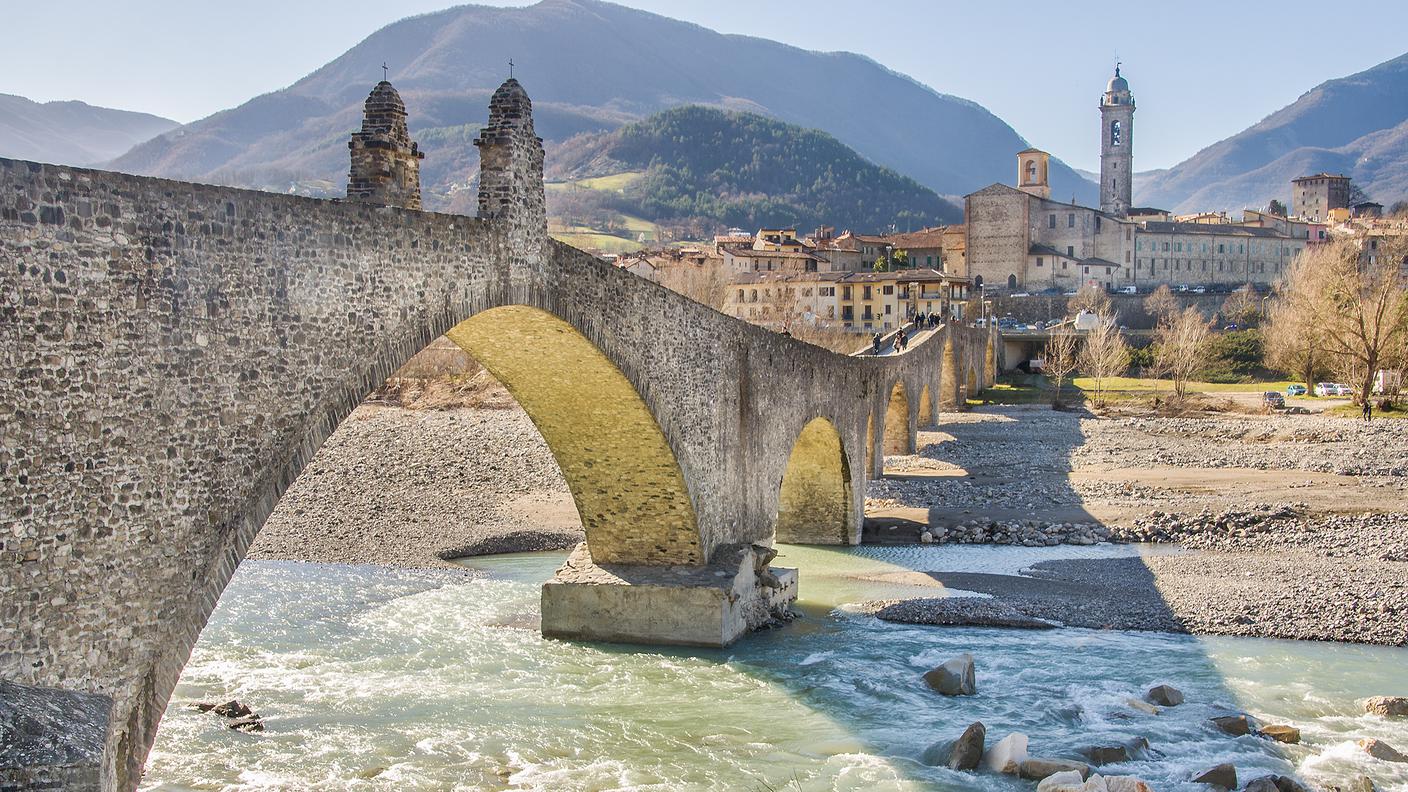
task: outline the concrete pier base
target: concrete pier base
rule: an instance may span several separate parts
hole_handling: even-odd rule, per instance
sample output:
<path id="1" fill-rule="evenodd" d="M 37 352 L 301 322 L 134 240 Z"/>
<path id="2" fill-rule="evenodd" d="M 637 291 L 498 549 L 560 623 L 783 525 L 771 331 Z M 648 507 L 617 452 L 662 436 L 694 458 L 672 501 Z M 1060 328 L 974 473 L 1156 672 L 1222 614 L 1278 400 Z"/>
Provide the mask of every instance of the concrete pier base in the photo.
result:
<path id="1" fill-rule="evenodd" d="M 584 544 L 578 546 L 553 579 L 542 586 L 542 633 L 545 637 L 581 640 L 716 647 L 726 647 L 747 632 L 785 618 L 798 593 L 798 570 L 768 567 L 775 551 L 758 545 L 730 546 L 717 552 L 713 563 L 703 566 L 595 565 Z"/>

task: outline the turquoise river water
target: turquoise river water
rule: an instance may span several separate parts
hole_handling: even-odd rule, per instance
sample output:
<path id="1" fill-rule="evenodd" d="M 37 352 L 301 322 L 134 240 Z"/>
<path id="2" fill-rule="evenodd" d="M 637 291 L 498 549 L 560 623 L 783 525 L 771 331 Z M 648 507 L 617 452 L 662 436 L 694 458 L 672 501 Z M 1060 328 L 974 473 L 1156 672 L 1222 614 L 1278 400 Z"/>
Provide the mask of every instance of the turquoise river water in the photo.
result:
<path id="1" fill-rule="evenodd" d="M 1145 736 L 1162 756 L 1105 768 L 1108 774 L 1137 774 L 1158 790 L 1203 792 L 1183 779 L 1217 762 L 1234 762 L 1243 778 L 1290 771 L 1321 785 L 1369 774 L 1383 790 L 1408 791 L 1408 765 L 1378 761 L 1357 750 L 1354 740 L 1373 736 L 1408 751 L 1408 723 L 1364 715 L 1356 700 L 1374 694 L 1408 694 L 1408 650 L 1347 645 L 1067 629 L 1048 631 L 917 627 L 884 623 L 848 610 L 846 604 L 885 597 L 944 594 L 912 570 L 939 569 L 1012 573 L 1038 560 L 1143 552 L 1135 547 L 930 547 L 784 548 L 778 564 L 800 567 L 803 618 L 784 629 L 753 635 L 729 650 L 667 650 L 549 641 L 537 632 L 539 588 L 566 554 L 540 553 L 472 559 L 465 563 L 489 574 L 473 580 L 376 568 L 251 561 L 241 566 L 196 646 L 159 731 L 142 787 L 146 790 L 975 790 L 1032 790 L 1033 782 L 926 767 L 918 758 L 929 744 L 956 736 L 974 719 L 986 723 L 990 743 L 1015 730 L 1027 733 L 1035 755 L 1061 756 L 1080 746 Z M 1303 744 L 1295 747 L 1217 733 L 1205 721 L 1227 708 L 1302 728 Z M 961 651 L 977 657 L 979 696 L 946 699 L 925 689 L 920 674 Z M 190 704 L 233 697 L 251 704 L 266 720 L 263 734 L 238 734 Z M 1135 712 L 1124 703 L 1158 682 L 1182 688 L 1189 703 L 1154 716 Z"/>

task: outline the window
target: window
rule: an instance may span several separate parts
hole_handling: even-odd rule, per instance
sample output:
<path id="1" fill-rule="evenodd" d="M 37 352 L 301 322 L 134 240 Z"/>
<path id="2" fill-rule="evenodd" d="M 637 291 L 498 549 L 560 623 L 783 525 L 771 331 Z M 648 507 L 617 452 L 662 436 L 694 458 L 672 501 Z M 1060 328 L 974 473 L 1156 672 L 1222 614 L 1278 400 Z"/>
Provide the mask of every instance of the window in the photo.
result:
<path id="1" fill-rule="evenodd" d="M 1062 261 L 1061 266 L 1061 267 L 1063 271 L 1067 269 L 1068 267 L 1068 262 L 1066 261 Z"/>
<path id="2" fill-rule="evenodd" d="M 886 315 L 890 315 L 893 313 L 892 309 L 892 305 L 886 303 L 884 312 Z"/>
<path id="3" fill-rule="evenodd" d="M 812 296 L 812 288 L 808 287 L 802 289 L 802 297 L 808 297 Z"/>
<path id="4" fill-rule="evenodd" d="M 1056 216 L 1054 213 L 1049 215 L 1048 220 L 1048 227 L 1052 229 L 1056 228 Z"/>
<path id="5" fill-rule="evenodd" d="M 1165 241 L 1162 244 L 1162 252 L 1168 252 L 1170 248 L 1169 242 Z"/>
<path id="6" fill-rule="evenodd" d="M 1075 218 L 1074 213 L 1068 213 L 1068 228 L 1074 228 L 1075 225 L 1074 220 Z"/>
<path id="7" fill-rule="evenodd" d="M 1127 264 L 1131 262 L 1131 252 L 1127 250 L 1125 252 L 1125 263 Z"/>
<path id="8" fill-rule="evenodd" d="M 1225 253 L 1225 246 L 1222 242 L 1217 245 L 1217 254 L 1221 254 Z"/>
<path id="9" fill-rule="evenodd" d="M 872 308 L 869 304 L 863 305 L 863 309 L 862 320 L 872 320 L 874 317 L 873 313 Z"/>
<path id="10" fill-rule="evenodd" d="M 1017 287 L 1018 282 L 1015 274 L 1009 274 L 1008 281 L 1008 288 L 1015 290 Z"/>
<path id="11" fill-rule="evenodd" d="M 848 285 L 842 287 L 842 299 L 846 300 L 848 301 L 852 299 L 852 287 Z"/>
<path id="12" fill-rule="evenodd" d="M 1122 125 L 1120 120 L 1115 120 L 1111 122 L 1110 131 L 1110 142 L 1112 147 L 1117 147 L 1122 145 Z"/>
<path id="13" fill-rule="evenodd" d="M 745 302 L 745 289 L 738 289 L 737 294 L 737 302 Z"/>
<path id="14" fill-rule="evenodd" d="M 1181 242 L 1175 242 L 1174 247 L 1175 252 L 1182 252 L 1183 246 Z"/>
<path id="15" fill-rule="evenodd" d="M 1074 257 L 1073 246 L 1067 246 L 1066 251 L 1068 257 Z"/>
<path id="16" fill-rule="evenodd" d="M 894 285 L 884 285 L 882 288 L 882 293 L 885 295 L 890 295 L 894 294 Z"/>
<path id="17" fill-rule="evenodd" d="M 868 285 L 863 285 L 863 299 L 868 300 L 872 299 L 872 286 Z"/>
<path id="18" fill-rule="evenodd" d="M 1084 268 L 1083 266 L 1083 274 L 1089 274 L 1090 270 L 1089 266 L 1085 266 Z"/>
<path id="19" fill-rule="evenodd" d="M 1101 231 L 1101 218 L 1098 214 L 1095 217 L 1095 233 L 1099 234 Z"/>
<path id="20" fill-rule="evenodd" d="M 1035 184 L 1037 180 L 1037 165 L 1035 160 L 1028 160 L 1026 164 L 1027 181 L 1031 184 Z"/>
<path id="21" fill-rule="evenodd" d="M 1036 267 L 1043 267 L 1044 263 L 1043 257 L 1038 256 L 1036 259 Z"/>
<path id="22" fill-rule="evenodd" d="M 750 296 L 750 302 L 757 302 L 758 297 L 758 293 L 757 289 L 752 289 Z"/>
<path id="23" fill-rule="evenodd" d="M 853 320 L 853 307 L 848 305 L 842 307 L 842 321 L 849 322 Z"/>

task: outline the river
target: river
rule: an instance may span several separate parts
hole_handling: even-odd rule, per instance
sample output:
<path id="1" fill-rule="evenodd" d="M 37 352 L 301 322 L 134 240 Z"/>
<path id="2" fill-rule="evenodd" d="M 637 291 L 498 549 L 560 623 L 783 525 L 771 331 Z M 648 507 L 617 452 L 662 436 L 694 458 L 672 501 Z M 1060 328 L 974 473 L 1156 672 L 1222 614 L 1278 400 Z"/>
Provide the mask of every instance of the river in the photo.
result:
<path id="1" fill-rule="evenodd" d="M 1353 744 L 1371 736 L 1408 751 L 1408 723 L 1364 715 L 1356 701 L 1368 695 L 1408 693 L 1408 650 L 1368 646 L 1069 629 L 1042 631 L 901 626 L 849 612 L 846 604 L 884 597 L 944 594 L 912 571 L 945 568 L 1010 574 L 1039 560 L 1144 552 L 1140 547 L 956 547 L 783 548 L 778 564 L 800 567 L 803 618 L 788 627 L 751 636 L 728 650 L 670 650 L 546 641 L 537 631 L 539 589 L 566 554 L 538 553 L 468 559 L 465 563 L 488 574 L 474 579 L 373 567 L 250 561 L 240 567 L 196 646 L 161 725 L 142 787 L 146 790 L 926 790 L 1032 790 L 1033 782 L 929 767 L 919 760 L 925 748 L 981 719 L 990 743 L 1015 730 L 1030 736 L 1033 755 L 1062 756 L 1080 746 L 1145 737 L 1159 755 L 1105 768 L 1104 773 L 1138 775 L 1158 790 L 1204 792 L 1186 778 L 1218 762 L 1234 762 L 1243 781 L 1265 773 L 1291 773 L 1324 785 L 1367 774 L 1385 791 L 1408 792 L 1408 765 L 1374 760 Z M 1207 718 L 1230 708 L 1301 728 L 1303 744 L 1289 747 L 1253 737 L 1230 738 L 1208 727 Z M 976 656 L 979 696 L 947 699 L 924 688 L 920 674 L 962 651 Z M 266 732 L 232 733 L 217 716 L 191 710 L 192 702 L 233 698 L 251 704 L 265 719 Z M 1159 682 L 1183 689 L 1188 703 L 1148 716 L 1125 704 Z"/>

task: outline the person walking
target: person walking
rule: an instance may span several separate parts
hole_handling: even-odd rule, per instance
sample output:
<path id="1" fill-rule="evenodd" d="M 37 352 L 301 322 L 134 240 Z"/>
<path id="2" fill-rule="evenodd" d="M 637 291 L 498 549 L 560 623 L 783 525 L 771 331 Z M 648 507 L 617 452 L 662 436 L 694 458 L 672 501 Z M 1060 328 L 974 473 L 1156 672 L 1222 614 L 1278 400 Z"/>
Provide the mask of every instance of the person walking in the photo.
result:
<path id="1" fill-rule="evenodd" d="M 1362 410 L 1362 414 L 1364 422 L 1371 422 L 1372 418 L 1372 403 L 1369 397 L 1366 396 L 1363 403 Z"/>
<path id="2" fill-rule="evenodd" d="M 877 332 L 872 335 L 872 354 L 877 356 L 880 354 L 881 346 L 881 334 Z"/>

